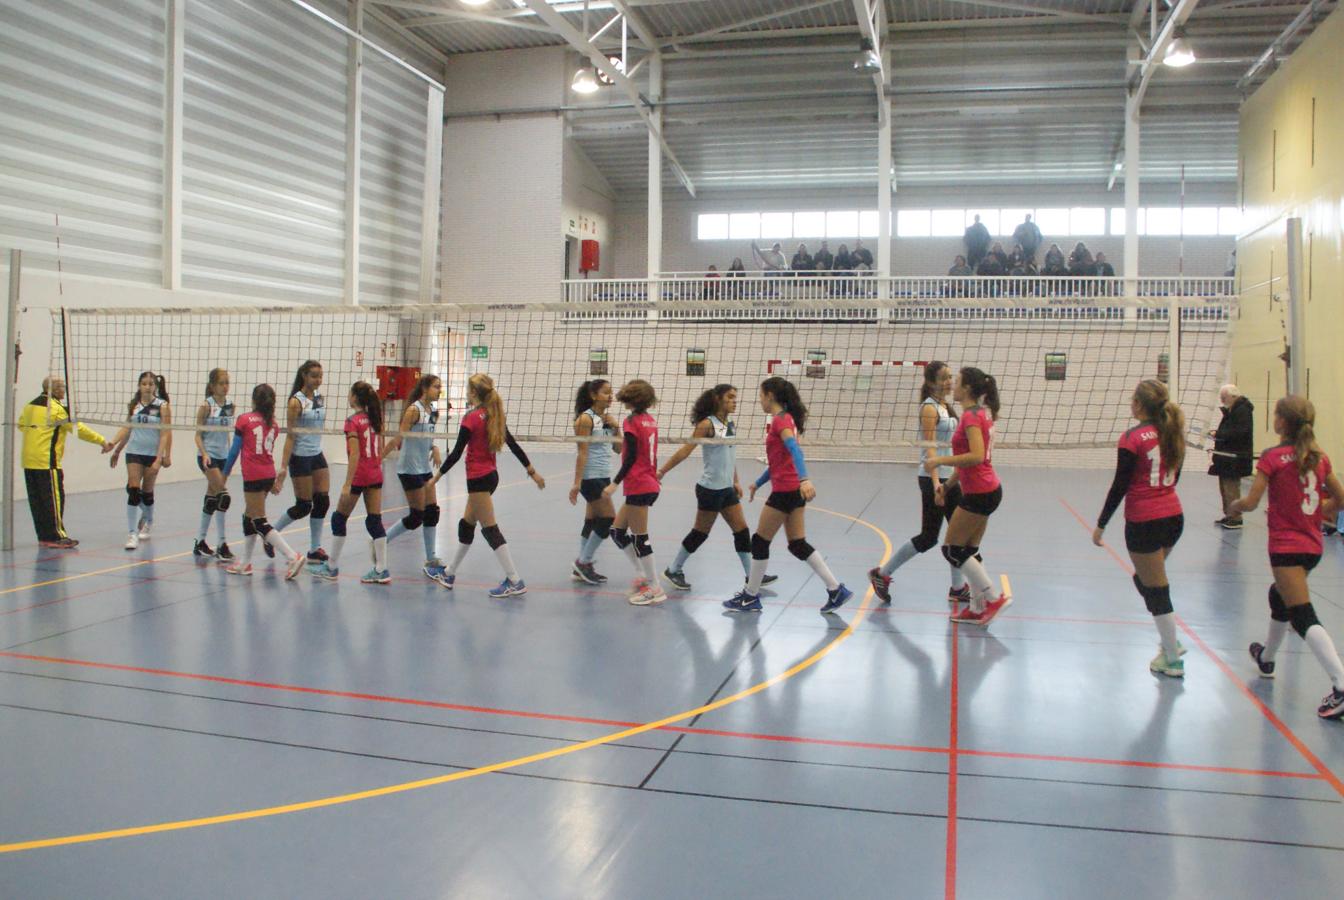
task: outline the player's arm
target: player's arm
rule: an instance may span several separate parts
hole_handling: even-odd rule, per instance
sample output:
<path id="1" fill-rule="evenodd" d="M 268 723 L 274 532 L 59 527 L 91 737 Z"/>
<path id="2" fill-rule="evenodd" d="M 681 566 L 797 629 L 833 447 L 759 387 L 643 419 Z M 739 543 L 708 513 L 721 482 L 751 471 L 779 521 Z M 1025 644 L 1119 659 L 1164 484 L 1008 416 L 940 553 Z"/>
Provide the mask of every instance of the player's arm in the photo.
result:
<path id="1" fill-rule="evenodd" d="M 165 468 L 171 467 L 172 431 L 166 427 L 160 430 L 158 453 L 161 466 Z M 161 405 L 161 424 L 165 426 L 172 424 L 172 414 L 170 404 L 166 402 Z"/>
<path id="2" fill-rule="evenodd" d="M 461 457 L 471 437 L 471 432 L 466 425 L 460 425 L 455 444 L 448 457 L 439 467 L 433 481 L 435 482 L 453 468 Z"/>
<path id="3" fill-rule="evenodd" d="M 933 473 L 941 466 L 950 466 L 956 468 L 965 468 L 981 464 L 985 457 L 985 443 L 983 433 L 979 425 L 968 425 L 965 430 L 968 444 L 968 451 L 964 453 L 950 456 L 934 456 L 927 459 L 924 465 L 926 471 Z"/>
<path id="4" fill-rule="evenodd" d="M 570 505 L 576 505 L 583 474 L 589 453 L 589 443 L 579 442 L 576 446 L 576 458 L 573 482 L 569 494 Z M 575 435 L 581 437 L 589 436 L 592 432 L 592 423 L 590 417 L 585 414 L 578 417 L 574 422 L 573 429 Z"/>
<path id="5" fill-rule="evenodd" d="M 791 456 L 800 482 L 800 491 L 804 499 L 810 501 L 815 495 L 815 490 L 808 475 L 804 455 L 794 430 L 790 428 L 785 428 L 780 431 L 781 440 Z"/>
<path id="6" fill-rule="evenodd" d="M 352 430 L 346 432 L 347 457 L 348 461 L 346 474 L 342 494 L 350 493 L 360 457 L 360 439 L 358 434 Z"/>
<path id="7" fill-rule="evenodd" d="M 301 413 L 301 406 L 297 398 L 291 397 L 286 406 L 286 434 L 279 461 L 278 474 L 287 473 L 296 438 L 292 430 L 298 426 Z"/>
<path id="8" fill-rule="evenodd" d="M 225 479 L 229 477 L 236 461 L 241 452 L 244 438 L 242 432 L 235 428 L 234 436 L 227 455 L 223 472 Z"/>
<path id="9" fill-rule="evenodd" d="M 1093 542 L 1100 546 L 1102 534 L 1123 500 L 1131 482 L 1139 457 L 1129 449 L 1120 448 L 1117 452 L 1116 468 L 1112 484 L 1106 497 L 1093 534 Z"/>
<path id="10" fill-rule="evenodd" d="M 1328 520 L 1336 518 L 1340 509 L 1344 508 L 1344 486 L 1333 471 L 1327 476 L 1325 485 L 1328 496 L 1322 503 L 1322 517 Z"/>
<path id="11" fill-rule="evenodd" d="M 531 479 L 541 490 L 545 488 L 545 480 L 537 472 L 522 448 L 506 426 L 505 433 L 505 443 L 509 450 L 524 468 Z"/>
<path id="12" fill-rule="evenodd" d="M 616 488 L 627 476 L 636 461 L 638 454 L 638 439 L 632 432 L 626 431 L 624 434 L 621 466 L 612 481 L 604 490 L 604 495 L 609 496 L 614 493 Z"/>
<path id="13" fill-rule="evenodd" d="M 413 403 L 405 409 L 401 418 L 399 428 L 399 432 L 408 432 L 419 420 L 419 409 Z M 400 433 L 385 439 L 380 457 L 384 460 L 394 451 L 403 447 L 403 439 Z"/>
<path id="14" fill-rule="evenodd" d="M 194 442 L 197 450 L 198 456 L 203 459 L 208 456 L 203 442 L 205 433 L 201 431 L 194 432 Z M 209 413 L 209 403 L 202 403 L 198 408 L 196 415 L 196 424 L 200 427 L 204 427 Z"/>
<path id="15" fill-rule="evenodd" d="M 1263 471 L 1257 471 L 1250 489 L 1247 494 L 1230 504 L 1227 511 L 1229 515 L 1235 515 L 1255 510 L 1268 486 L 1268 477 Z M 1331 479 L 1335 478 L 1332 472 Z"/>
<path id="16" fill-rule="evenodd" d="M 678 449 L 659 469 L 656 476 L 660 482 L 665 475 L 691 455 L 696 447 L 694 443 L 684 443 Z M 707 438 L 712 436 L 713 426 L 708 419 L 704 419 L 694 427 L 692 438 Z"/>

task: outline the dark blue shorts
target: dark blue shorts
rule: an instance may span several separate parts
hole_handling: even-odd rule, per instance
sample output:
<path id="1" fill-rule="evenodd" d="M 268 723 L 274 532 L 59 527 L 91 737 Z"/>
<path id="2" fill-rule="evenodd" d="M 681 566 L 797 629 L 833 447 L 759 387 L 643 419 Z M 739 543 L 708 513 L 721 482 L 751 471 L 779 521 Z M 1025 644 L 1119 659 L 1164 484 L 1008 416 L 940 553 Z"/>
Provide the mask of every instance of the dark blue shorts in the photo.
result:
<path id="1" fill-rule="evenodd" d="M 303 456 L 291 455 L 289 466 L 290 478 L 309 477 L 316 471 L 328 469 L 328 464 L 324 454 L 320 453 L 312 456 Z"/>

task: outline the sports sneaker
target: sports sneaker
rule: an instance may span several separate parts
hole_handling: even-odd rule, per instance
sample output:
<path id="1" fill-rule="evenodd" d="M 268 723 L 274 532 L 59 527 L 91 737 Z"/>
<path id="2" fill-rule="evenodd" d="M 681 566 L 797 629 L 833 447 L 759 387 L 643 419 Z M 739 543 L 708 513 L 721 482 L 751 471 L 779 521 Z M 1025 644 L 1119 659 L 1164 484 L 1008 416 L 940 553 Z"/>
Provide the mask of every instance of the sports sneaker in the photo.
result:
<path id="1" fill-rule="evenodd" d="M 955 611 L 949 616 L 950 620 L 956 623 L 975 625 L 983 625 L 985 620 L 986 612 L 975 612 L 970 606 L 966 606 Z"/>
<path id="2" fill-rule="evenodd" d="M 1267 679 L 1271 679 L 1275 677 L 1275 671 L 1276 665 L 1274 660 L 1266 661 L 1262 659 L 1262 655 L 1265 648 L 1260 642 L 1254 642 L 1249 645 L 1249 652 L 1252 658 L 1255 662 L 1259 670 L 1260 677 Z"/>
<path id="3" fill-rule="evenodd" d="M 433 581 L 438 582 L 439 578 L 444 574 L 445 568 L 441 560 L 436 558 L 425 561 L 422 571 L 426 577 Z"/>
<path id="4" fill-rule="evenodd" d="M 368 584 L 389 584 L 391 581 L 390 571 L 386 570 L 379 570 L 374 568 L 361 577 L 361 583 Z"/>
<path id="5" fill-rule="evenodd" d="M 140 541 L 150 540 L 151 535 L 151 523 L 143 518 L 141 518 L 138 525 L 138 537 Z"/>
<path id="6" fill-rule="evenodd" d="M 649 585 L 648 581 L 641 577 L 635 579 L 632 583 L 627 599 L 633 603 L 633 600 L 647 589 Z"/>
<path id="7" fill-rule="evenodd" d="M 605 579 L 596 572 L 593 563 L 585 563 L 579 560 L 575 560 L 573 564 L 572 577 L 576 580 L 584 582 L 591 585 L 601 585 Z"/>
<path id="8" fill-rule="evenodd" d="M 197 557 L 204 557 L 215 558 L 215 551 L 209 546 L 205 540 L 199 540 L 194 543 L 193 550 L 193 555 Z"/>
<path id="9" fill-rule="evenodd" d="M 455 574 L 446 573 L 446 568 L 442 575 L 435 580 L 443 587 L 448 590 L 453 590 L 455 583 Z"/>
<path id="10" fill-rule="evenodd" d="M 868 575 L 871 585 L 876 595 L 883 604 L 889 604 L 892 600 L 890 592 L 891 577 L 882 573 L 880 568 L 875 568 L 869 570 Z"/>
<path id="11" fill-rule="evenodd" d="M 779 580 L 779 576 L 776 574 L 767 574 L 762 575 L 761 584 L 763 586 L 773 584 Z"/>
<path id="12" fill-rule="evenodd" d="M 228 546 L 226 542 L 221 542 L 215 550 L 215 556 L 217 560 L 224 562 L 231 562 L 236 558 Z"/>
<path id="13" fill-rule="evenodd" d="M 1333 688 L 1330 694 L 1324 698 L 1318 710 L 1318 716 L 1327 719 L 1337 719 L 1344 716 L 1344 692 L 1337 688 Z"/>
<path id="14" fill-rule="evenodd" d="M 128 537 L 124 545 L 124 549 L 129 550 L 134 550 L 138 548 L 140 540 L 138 533 L 133 531 L 128 534 Z"/>
<path id="15" fill-rule="evenodd" d="M 843 605 L 853 596 L 853 592 L 842 583 L 833 591 L 828 591 L 827 594 L 828 599 L 821 609 L 823 613 L 834 611 Z"/>
<path id="16" fill-rule="evenodd" d="M 253 576 L 253 565 L 239 561 L 235 561 L 234 564 L 229 566 L 225 571 L 229 574 L 245 576 Z"/>
<path id="17" fill-rule="evenodd" d="M 309 551 L 306 555 L 306 558 L 309 563 L 326 563 L 329 559 L 328 555 L 320 546 L 318 549 Z"/>
<path id="18" fill-rule="evenodd" d="M 506 577 L 499 585 L 488 591 L 488 595 L 492 598 L 499 599 L 526 593 L 526 587 L 525 582 L 521 579 L 515 582 Z"/>
<path id="19" fill-rule="evenodd" d="M 685 577 L 684 572 L 678 571 L 675 572 L 669 568 L 664 571 L 663 575 L 677 590 L 686 591 L 691 590 L 691 585 Z"/>
<path id="20" fill-rule="evenodd" d="M 1225 530 L 1239 530 L 1243 528 L 1243 521 L 1239 519 L 1226 518 L 1215 523 Z"/>
<path id="21" fill-rule="evenodd" d="M 305 561 L 303 555 L 297 552 L 287 561 L 286 568 L 285 580 L 292 580 L 303 569 Z"/>
<path id="22" fill-rule="evenodd" d="M 310 574 L 317 578 L 327 581 L 336 581 L 339 575 L 339 570 L 330 568 L 326 562 L 322 562 L 314 566 L 310 566 L 308 570 Z"/>
<path id="23" fill-rule="evenodd" d="M 75 549 L 78 545 L 80 541 L 67 537 L 50 540 L 39 541 L 40 546 L 55 549 Z"/>
<path id="24" fill-rule="evenodd" d="M 949 588 L 947 598 L 949 603 L 957 604 L 962 603 L 969 603 L 971 600 L 971 592 L 969 586 L 964 584 L 961 588 Z"/>
<path id="25" fill-rule="evenodd" d="M 985 626 L 1003 610 L 1012 604 L 1013 600 L 1012 596 L 1001 595 L 995 600 L 988 602 L 979 620 L 973 624 Z"/>
<path id="26" fill-rule="evenodd" d="M 760 612 L 762 608 L 760 597 L 749 593 L 744 589 L 730 599 L 723 602 L 722 606 L 729 612 Z"/>
<path id="27" fill-rule="evenodd" d="M 628 598 L 628 602 L 633 605 L 642 606 L 661 604 L 667 600 L 667 595 L 657 583 L 650 583 L 644 590 Z"/>
<path id="28" fill-rule="evenodd" d="M 1169 658 L 1163 649 L 1159 648 L 1159 652 L 1150 662 L 1149 668 L 1151 672 L 1177 678 L 1182 678 L 1185 672 L 1183 658 L 1181 660 L 1179 650 L 1174 660 Z"/>

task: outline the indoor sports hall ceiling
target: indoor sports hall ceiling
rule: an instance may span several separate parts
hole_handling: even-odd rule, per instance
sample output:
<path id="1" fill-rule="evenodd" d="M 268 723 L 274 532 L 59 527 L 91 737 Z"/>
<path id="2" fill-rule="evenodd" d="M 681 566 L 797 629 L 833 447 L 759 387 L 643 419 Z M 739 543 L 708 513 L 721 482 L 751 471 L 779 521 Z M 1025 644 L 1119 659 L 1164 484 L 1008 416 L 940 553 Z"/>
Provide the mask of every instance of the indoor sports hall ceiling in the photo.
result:
<path id="1" fill-rule="evenodd" d="M 892 113 L 893 162 L 897 186 L 982 183 L 1107 182 L 1120 155 L 1129 49 L 1150 38 L 1147 0 L 886 0 L 883 10 L 891 60 L 886 86 Z M 590 0 L 589 34 L 608 22 L 624 6 L 631 14 L 631 67 L 646 54 L 633 24 L 654 37 L 664 60 L 663 110 L 667 140 L 699 191 L 872 186 L 875 182 L 878 104 L 873 79 L 853 69 L 861 32 L 854 0 Z M 1143 105 L 1141 174 L 1145 180 L 1187 180 L 1231 183 L 1237 175 L 1237 109 L 1243 96 L 1274 69 L 1271 65 L 1245 76 L 1273 44 L 1283 58 L 1336 3 L 1294 0 L 1206 0 L 1196 3 L 1183 32 L 1199 61 L 1181 70 L 1159 67 Z M 492 0 L 475 7 L 458 0 L 371 0 L 416 34 L 449 54 L 565 44 L 522 0 Z M 647 131 L 624 93 L 607 87 L 589 99 L 571 93 L 566 109 L 572 135 L 619 193 L 636 196 L 646 187 Z M 546 1 L 578 30 L 583 26 L 583 2 Z M 603 33 L 603 48 L 619 47 L 620 22 Z M 1158 0 L 1159 24 L 1177 0 Z M 633 79 L 647 97 L 647 65 Z M 1311 6 L 1287 40 L 1276 41 Z M 669 169 L 663 179 L 670 190 L 678 185 Z"/>

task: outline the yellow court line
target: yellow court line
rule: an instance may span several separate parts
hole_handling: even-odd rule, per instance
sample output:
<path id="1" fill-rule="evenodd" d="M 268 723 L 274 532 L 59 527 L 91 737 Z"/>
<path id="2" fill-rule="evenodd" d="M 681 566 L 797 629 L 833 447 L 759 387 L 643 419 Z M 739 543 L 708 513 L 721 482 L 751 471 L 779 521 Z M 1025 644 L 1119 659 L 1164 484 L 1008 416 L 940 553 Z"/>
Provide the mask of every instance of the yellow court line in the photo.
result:
<path id="1" fill-rule="evenodd" d="M 282 805 L 199 818 L 27 841 L 0 845 L 0 854 L 154 834 L 275 816 L 339 805 L 431 787 L 525 766 L 623 740 L 652 731 L 719 709 L 761 692 L 815 665 L 848 639 L 866 616 L 874 593 L 870 587 L 851 622 L 837 637 L 811 655 L 775 676 L 714 702 L 653 721 L 604 735 L 579 743 L 449 774 L 356 792 Z M 860 518 L 814 506 L 819 511 L 863 525 L 878 535 L 884 545 L 883 560 L 892 552 L 892 542 L 883 530 Z"/>

